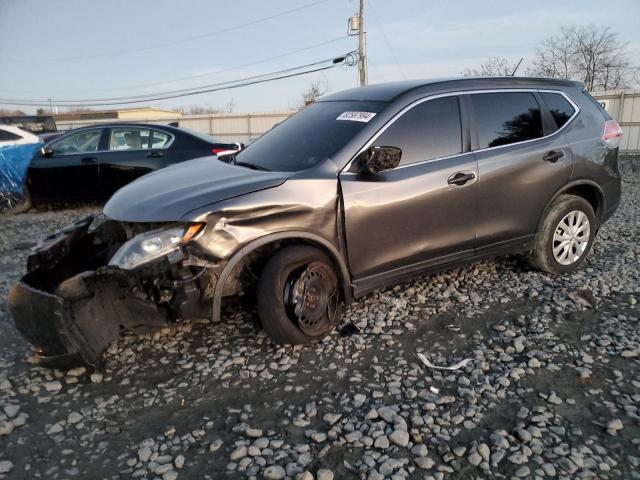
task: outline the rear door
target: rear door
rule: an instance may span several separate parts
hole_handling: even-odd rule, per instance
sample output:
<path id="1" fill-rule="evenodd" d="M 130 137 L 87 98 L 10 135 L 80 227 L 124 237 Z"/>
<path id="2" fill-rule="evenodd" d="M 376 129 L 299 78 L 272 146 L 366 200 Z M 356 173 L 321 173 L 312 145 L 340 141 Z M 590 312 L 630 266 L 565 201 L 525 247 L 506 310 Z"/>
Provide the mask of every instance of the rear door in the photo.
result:
<path id="1" fill-rule="evenodd" d="M 537 230 L 538 221 L 547 203 L 557 190 L 569 181 L 573 163 L 571 150 L 542 101 L 539 93 L 534 91 L 503 91 L 471 94 L 470 99 L 474 117 L 472 141 L 479 169 L 477 241 L 479 255 L 520 245 L 531 241 Z"/>
<path id="2" fill-rule="evenodd" d="M 472 257 L 474 253 L 477 192 L 477 168 L 475 158 L 462 136 L 467 127 L 463 126 L 458 97 L 454 95 L 426 100 L 414 106 L 394 120 L 373 142 L 372 146 L 393 146 L 402 149 L 401 165 L 395 169 L 371 175 L 343 172 L 340 177 L 344 206 L 345 226 L 350 267 L 357 290 L 365 291 L 377 285 L 441 263 Z M 464 174 L 469 180 L 459 180 L 459 184 L 452 183 Z"/>
<path id="3" fill-rule="evenodd" d="M 147 127 L 125 126 L 121 127 L 110 127 L 108 133 L 107 151 L 100 156 L 100 184 L 103 197 L 108 198 L 117 190 L 143 175 L 157 169 L 164 167 L 169 160 L 167 156 L 167 148 L 174 137 L 166 132 Z"/>
<path id="4" fill-rule="evenodd" d="M 54 200 L 96 200 L 99 196 L 99 188 L 98 173 L 100 153 L 106 140 L 105 129 L 101 128 L 89 128 L 70 133 L 47 145 L 53 152 L 49 157 L 43 157 L 37 154 L 32 161 L 29 169 L 27 186 L 31 194 L 35 199 Z"/>

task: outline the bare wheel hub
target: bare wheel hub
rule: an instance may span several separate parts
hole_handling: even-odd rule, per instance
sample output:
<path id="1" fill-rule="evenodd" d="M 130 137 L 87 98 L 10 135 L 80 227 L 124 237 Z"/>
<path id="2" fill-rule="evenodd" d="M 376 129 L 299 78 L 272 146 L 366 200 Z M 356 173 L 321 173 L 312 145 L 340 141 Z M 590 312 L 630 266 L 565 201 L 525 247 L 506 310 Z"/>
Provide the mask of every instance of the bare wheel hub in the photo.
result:
<path id="1" fill-rule="evenodd" d="M 284 293 L 284 301 L 287 313 L 292 321 L 307 335 L 314 336 L 321 334 L 327 330 L 330 324 L 329 320 L 330 316 L 329 311 L 331 304 L 335 309 L 336 295 L 336 288 L 333 274 L 323 264 L 314 262 L 292 272 L 285 286 Z"/>

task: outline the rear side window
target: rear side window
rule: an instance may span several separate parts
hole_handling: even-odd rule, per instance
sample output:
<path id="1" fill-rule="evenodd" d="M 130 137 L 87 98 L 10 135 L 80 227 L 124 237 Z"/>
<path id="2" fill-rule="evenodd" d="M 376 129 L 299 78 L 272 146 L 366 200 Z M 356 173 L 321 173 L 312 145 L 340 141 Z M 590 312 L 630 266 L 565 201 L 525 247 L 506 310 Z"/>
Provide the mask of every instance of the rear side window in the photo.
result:
<path id="1" fill-rule="evenodd" d="M 394 146 L 402 149 L 401 165 L 405 165 L 462 153 L 462 134 L 459 102 L 457 96 L 450 96 L 426 101 L 417 105 L 404 114 L 382 133 L 375 142 L 375 146 Z"/>
<path id="2" fill-rule="evenodd" d="M 145 129 L 133 127 L 120 127 L 116 128 L 111 128 L 109 143 L 109 151 L 139 150 L 148 149 L 151 136 L 149 129 Z"/>
<path id="3" fill-rule="evenodd" d="M 171 138 L 169 134 L 161 131 L 156 130 L 152 130 L 152 143 L 151 148 L 162 148 L 166 147 L 169 142 Z"/>
<path id="4" fill-rule="evenodd" d="M 554 119 L 558 129 L 565 125 L 569 119 L 576 113 L 574 108 L 563 95 L 556 93 L 541 92 L 540 94 L 549 111 Z"/>
<path id="5" fill-rule="evenodd" d="M 0 129 L 0 141 L 9 141 L 18 140 L 22 138 L 22 137 L 12 132 L 7 131 Z"/>
<path id="6" fill-rule="evenodd" d="M 543 137 L 543 132 L 540 108 L 533 94 L 528 92 L 502 92 L 498 93 L 471 94 L 480 149 L 516 143 Z"/>

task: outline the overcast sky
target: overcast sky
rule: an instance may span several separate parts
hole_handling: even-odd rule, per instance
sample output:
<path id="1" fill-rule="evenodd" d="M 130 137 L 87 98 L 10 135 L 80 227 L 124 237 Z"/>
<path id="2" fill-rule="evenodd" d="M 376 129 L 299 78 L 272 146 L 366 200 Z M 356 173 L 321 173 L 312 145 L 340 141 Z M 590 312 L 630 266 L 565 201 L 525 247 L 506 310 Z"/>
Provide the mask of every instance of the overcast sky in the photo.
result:
<path id="1" fill-rule="evenodd" d="M 225 1 L 199 0 L 0 0 L 0 98 L 61 99 L 106 98 L 194 87 L 276 71 L 336 56 L 357 48 L 357 37 L 346 37 L 347 18 L 357 11 L 357 0 L 325 0 L 292 13 L 259 22 L 254 21 L 309 4 L 315 0 L 245 0 Z M 631 62 L 640 66 L 640 0 L 619 0 L 614 3 L 595 0 L 478 1 L 474 0 L 437 1 L 427 0 L 367 0 L 365 9 L 370 83 L 416 78 L 458 76 L 464 68 L 477 66 L 491 56 L 504 56 L 516 63 L 521 56 L 530 61 L 539 42 L 566 24 L 587 24 L 610 25 L 628 45 Z M 287 109 L 297 104 L 302 91 L 314 80 L 325 82 L 331 92 L 357 85 L 357 69 L 342 66 L 320 73 L 238 89 L 150 103 L 159 107 L 202 106 L 223 107 L 232 99 L 238 112 Z M 274 56 L 281 58 L 255 63 Z M 195 75 L 200 77 L 173 81 Z"/>

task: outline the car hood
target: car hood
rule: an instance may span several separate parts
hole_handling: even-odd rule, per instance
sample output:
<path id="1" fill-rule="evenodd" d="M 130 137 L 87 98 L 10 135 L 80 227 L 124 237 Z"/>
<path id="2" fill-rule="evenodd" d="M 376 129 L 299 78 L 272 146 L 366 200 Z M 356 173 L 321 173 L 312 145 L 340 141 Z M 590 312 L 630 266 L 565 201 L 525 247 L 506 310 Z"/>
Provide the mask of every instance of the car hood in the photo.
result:
<path id="1" fill-rule="evenodd" d="M 114 194 L 104 207 L 104 214 L 112 219 L 129 222 L 163 222 L 178 221 L 190 211 L 234 197 L 281 185 L 287 178 L 286 172 L 264 172 L 227 164 L 214 157 L 204 157 L 167 167 L 146 175 L 123 187 Z"/>

